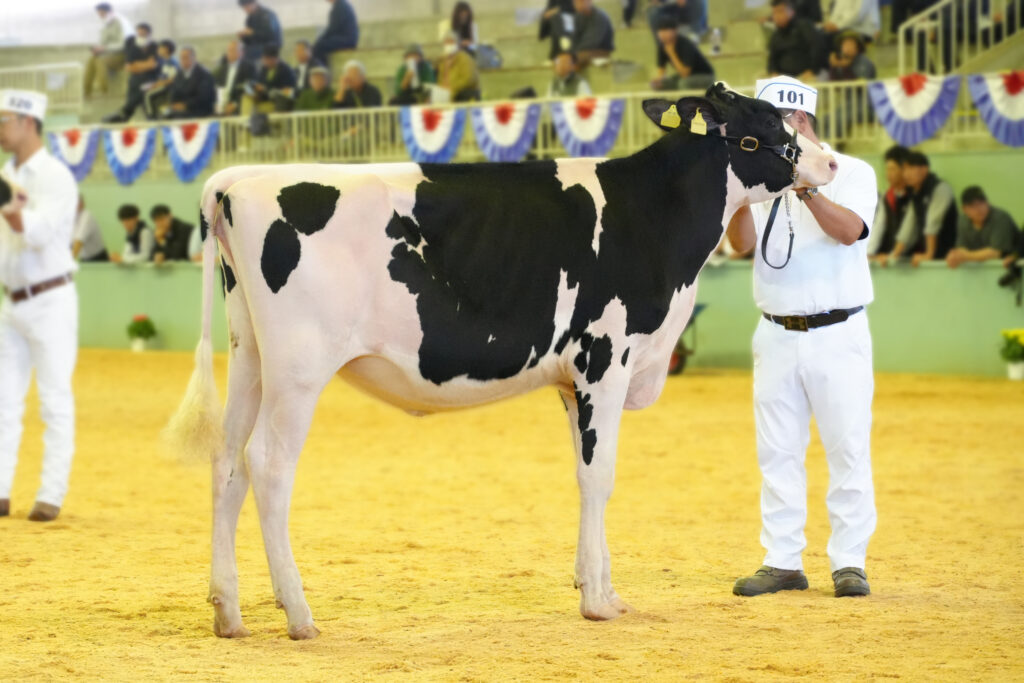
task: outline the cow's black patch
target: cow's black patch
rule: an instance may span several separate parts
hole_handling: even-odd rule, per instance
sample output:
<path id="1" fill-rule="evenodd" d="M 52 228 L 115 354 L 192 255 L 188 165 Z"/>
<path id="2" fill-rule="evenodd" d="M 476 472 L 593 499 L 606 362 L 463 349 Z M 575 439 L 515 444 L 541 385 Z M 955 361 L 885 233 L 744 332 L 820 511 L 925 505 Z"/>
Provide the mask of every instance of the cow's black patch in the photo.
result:
<path id="1" fill-rule="evenodd" d="M 203 212 L 200 206 L 199 216 L 199 220 L 201 241 L 205 243 L 209 230 L 209 225 Z"/>
<path id="2" fill-rule="evenodd" d="M 233 220 L 231 210 L 231 206 L 230 197 L 222 192 L 217 192 L 216 195 L 217 200 L 220 204 L 222 209 L 222 213 L 227 221 L 229 226 L 233 227 Z"/>
<path id="3" fill-rule="evenodd" d="M 291 273 L 298 265 L 301 252 L 301 246 L 295 229 L 286 222 L 278 220 L 271 225 L 266 234 L 261 259 L 261 267 L 264 278 L 271 291 L 276 293 L 286 284 Z"/>
<path id="4" fill-rule="evenodd" d="M 236 285 L 236 279 L 232 269 L 231 269 L 222 256 L 221 263 L 222 261 L 222 275 L 225 293 L 230 293 Z"/>
<path id="5" fill-rule="evenodd" d="M 404 240 L 410 245 L 414 247 L 418 246 L 421 240 L 420 232 L 414 221 L 410 218 L 401 216 L 395 211 L 385 231 L 387 236 L 393 239 L 400 240 Z"/>
<path id="6" fill-rule="evenodd" d="M 297 230 L 306 235 L 311 235 L 323 229 L 334 214 L 341 193 L 338 188 L 311 182 L 303 182 L 282 189 L 277 198 L 284 219 Z"/>
<path id="7" fill-rule="evenodd" d="M 392 252 L 389 274 L 416 296 L 423 337 L 419 351 L 419 369 L 424 378 L 439 384 L 461 375 L 482 381 L 512 377 L 529 363 L 532 351 L 561 353 L 572 339 L 583 345 L 589 326 L 603 314 L 607 305 L 617 297 L 626 309 L 626 334 L 652 334 L 664 323 L 674 293 L 694 283 L 700 269 L 721 238 L 730 145 L 709 137 L 670 134 L 634 156 L 599 163 L 596 171 L 605 199 L 598 255 L 592 247 L 597 216 L 592 196 L 580 184 L 563 189 L 555 163 L 421 165 L 427 181 L 418 184 L 411 222 L 389 223 L 389 235 L 400 240 Z M 569 289 L 578 288 L 574 312 L 568 331 L 554 343 L 554 314 L 563 271 Z M 592 376 L 602 376 L 611 362 L 610 349 L 604 349 Z M 592 364 L 585 354 L 575 371 L 586 373 Z M 412 249 L 417 236 L 425 242 L 420 254 Z"/>
<path id="8" fill-rule="evenodd" d="M 601 380 L 611 364 L 612 358 L 612 345 L 611 340 L 608 336 L 604 335 L 594 339 L 589 352 L 589 357 L 586 372 L 587 383 L 593 384 Z"/>
<path id="9" fill-rule="evenodd" d="M 596 430 L 589 427 L 593 414 L 593 407 L 590 401 L 590 394 L 583 394 L 574 385 L 574 391 L 577 405 L 578 415 L 578 427 L 581 438 L 581 456 L 585 465 L 589 465 L 592 461 L 596 445 L 597 437 Z"/>
<path id="10" fill-rule="evenodd" d="M 631 349 L 627 348 L 626 349 L 623 353 L 621 359 L 621 363 L 624 368 L 627 364 L 630 351 L 630 350 Z"/>

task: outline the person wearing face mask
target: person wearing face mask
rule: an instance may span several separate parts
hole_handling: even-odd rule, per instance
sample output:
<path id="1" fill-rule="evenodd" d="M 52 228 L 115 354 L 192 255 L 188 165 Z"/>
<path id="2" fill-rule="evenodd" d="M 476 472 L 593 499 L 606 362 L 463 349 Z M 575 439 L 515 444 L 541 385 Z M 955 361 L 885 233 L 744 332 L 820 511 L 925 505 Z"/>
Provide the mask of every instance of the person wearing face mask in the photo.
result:
<path id="1" fill-rule="evenodd" d="M 102 119 L 106 123 L 113 123 L 129 121 L 139 107 L 143 105 L 145 92 L 144 85 L 157 79 L 160 67 L 156 44 L 151 38 L 152 30 L 149 24 L 141 23 L 136 26 L 136 34 L 125 41 L 125 69 L 129 75 L 127 94 L 124 106 L 116 112 Z"/>
<path id="2" fill-rule="evenodd" d="M 423 103 L 426 99 L 426 85 L 436 82 L 436 74 L 432 66 L 424 57 L 421 47 L 417 44 L 412 44 L 406 49 L 403 62 L 397 71 L 395 78 L 395 92 L 389 104 L 394 105 L 409 105 Z"/>
<path id="3" fill-rule="evenodd" d="M 438 63 L 438 86 L 447 92 L 450 100 L 454 102 L 476 101 L 480 99 L 479 84 L 479 76 L 475 60 L 466 52 L 459 49 L 459 38 L 453 31 L 445 36 L 442 49 L 442 56 Z"/>

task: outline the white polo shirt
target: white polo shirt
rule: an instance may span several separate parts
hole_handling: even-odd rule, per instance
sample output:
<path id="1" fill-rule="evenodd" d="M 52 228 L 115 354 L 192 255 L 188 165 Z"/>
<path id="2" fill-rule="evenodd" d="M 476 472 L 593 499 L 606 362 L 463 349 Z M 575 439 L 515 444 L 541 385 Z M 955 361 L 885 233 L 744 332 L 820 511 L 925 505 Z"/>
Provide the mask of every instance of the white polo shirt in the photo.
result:
<path id="1" fill-rule="evenodd" d="M 54 157 L 43 147 L 19 167 L 15 168 L 13 156 L 5 165 L 2 171 L 5 177 L 23 188 L 28 197 L 27 206 L 21 211 L 24 233 L 15 233 L 0 214 L 0 284 L 10 290 L 18 290 L 77 270 L 71 250 L 78 199 L 77 185 L 69 169 Z"/>
<path id="2" fill-rule="evenodd" d="M 811 315 L 837 309 L 846 309 L 869 304 L 873 299 L 873 290 L 867 256 L 866 238 L 848 246 L 843 245 L 823 231 L 810 210 L 790 191 L 789 195 L 794 233 L 793 254 L 787 266 L 778 271 L 770 267 L 762 259 L 761 241 L 773 201 L 751 205 L 756 234 L 754 261 L 754 296 L 757 306 L 764 312 L 776 315 Z M 870 231 L 873 223 L 878 196 L 875 172 L 866 162 L 834 151 L 825 143 L 822 148 L 834 155 L 838 165 L 836 178 L 829 184 L 819 188 L 820 194 L 858 215 Z M 788 228 L 784 197 L 769 238 L 767 258 L 773 265 L 785 263 L 788 246 Z"/>

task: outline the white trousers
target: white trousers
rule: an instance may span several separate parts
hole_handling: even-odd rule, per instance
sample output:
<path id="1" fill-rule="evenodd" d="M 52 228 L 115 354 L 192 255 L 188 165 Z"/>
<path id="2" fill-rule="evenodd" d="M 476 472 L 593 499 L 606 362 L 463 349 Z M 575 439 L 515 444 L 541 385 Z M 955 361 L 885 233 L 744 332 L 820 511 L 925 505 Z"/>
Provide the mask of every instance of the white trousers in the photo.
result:
<path id="1" fill-rule="evenodd" d="M 754 372 L 754 398 L 758 459 L 763 479 L 761 499 L 762 523 L 761 543 L 766 550 L 764 564 L 781 569 L 803 569 L 801 553 L 807 545 L 804 530 L 807 514 L 807 484 L 805 457 L 810 438 L 809 423 L 813 413 L 826 453 L 830 480 L 826 501 L 832 532 L 827 549 L 832 571 L 845 567 L 864 568 L 868 542 L 877 525 L 870 457 L 871 404 L 874 388 L 871 339 L 866 311 L 853 314 L 848 321 L 804 332 L 789 330 L 762 317 L 753 340 Z"/>
<path id="2" fill-rule="evenodd" d="M 45 424 L 43 469 L 36 501 L 60 506 L 66 494 L 74 449 L 74 400 L 72 390 L 72 377 L 77 356 L 78 339 L 78 298 L 74 285 L 69 283 L 15 304 L 5 297 L 0 307 L 0 498 L 9 498 L 22 434 L 25 399 L 33 368 L 35 372 L 42 417 Z"/>

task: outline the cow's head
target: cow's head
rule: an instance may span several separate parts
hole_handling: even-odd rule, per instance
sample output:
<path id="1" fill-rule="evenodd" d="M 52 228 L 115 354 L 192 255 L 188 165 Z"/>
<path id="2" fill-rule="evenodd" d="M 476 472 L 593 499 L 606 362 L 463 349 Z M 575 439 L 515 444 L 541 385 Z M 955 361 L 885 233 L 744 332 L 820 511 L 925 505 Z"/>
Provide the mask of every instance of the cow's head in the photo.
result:
<path id="1" fill-rule="evenodd" d="M 770 103 L 741 95 L 731 90 L 722 82 L 710 87 L 704 97 L 684 97 L 675 102 L 658 99 L 644 101 L 643 108 L 650 119 L 672 135 L 687 136 L 702 133 L 701 119 L 706 127 L 706 135 L 722 137 L 729 149 L 731 170 L 746 188 L 751 202 L 766 200 L 790 188 L 816 187 L 831 182 L 838 166 L 833 156 L 806 137 L 798 134 L 786 124 L 777 109 Z"/>

